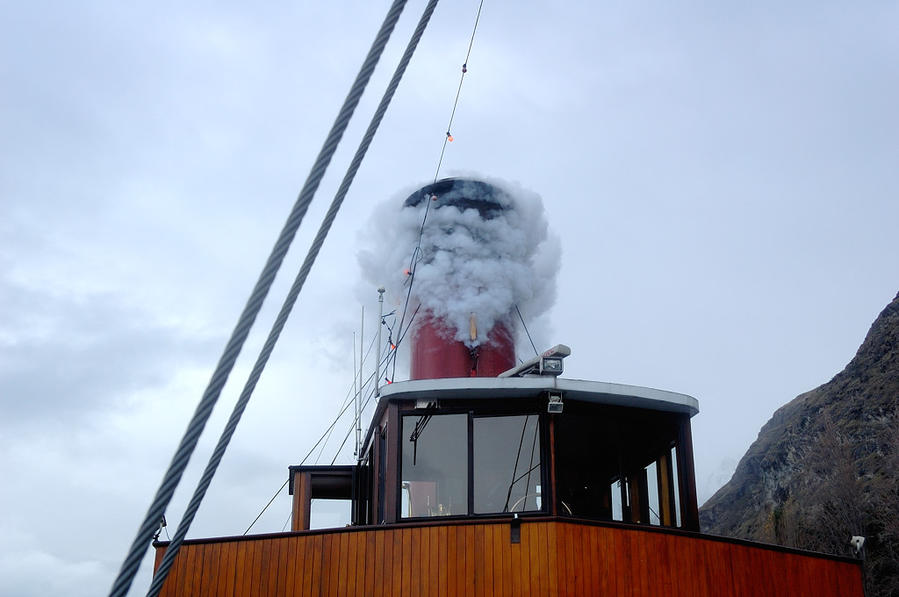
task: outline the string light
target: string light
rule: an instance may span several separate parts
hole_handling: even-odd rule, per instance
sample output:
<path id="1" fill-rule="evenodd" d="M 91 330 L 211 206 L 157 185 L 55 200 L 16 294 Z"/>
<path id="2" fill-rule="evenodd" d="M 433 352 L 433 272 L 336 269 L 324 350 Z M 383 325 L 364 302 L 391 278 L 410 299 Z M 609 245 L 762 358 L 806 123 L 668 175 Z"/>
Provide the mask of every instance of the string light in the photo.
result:
<path id="1" fill-rule="evenodd" d="M 461 68 L 461 75 L 454 99 L 445 137 L 438 160 L 433 182 L 437 182 L 445 155 L 447 143 L 454 140 L 451 130 L 454 120 L 465 76 L 468 70 L 467 63 L 471 54 L 483 6 L 485 0 L 480 0 L 465 59 Z M 404 270 L 405 277 L 404 286 L 408 285 L 406 296 L 406 302 L 399 323 L 401 334 L 397 344 L 401 343 L 408 327 L 403 331 L 403 324 L 415 277 L 414 272 L 417 254 L 420 250 L 421 236 L 420 232 L 419 237 L 419 244 L 413 253 L 412 259 L 413 265 Z M 391 351 L 386 359 L 393 361 L 393 373 L 395 377 L 397 358 L 396 345 L 391 343 Z M 429 212 L 430 204 L 426 204 L 425 213 L 422 220 L 421 228 L 423 231 Z M 431 194 L 432 201 L 437 201 L 437 194 Z M 393 382 L 384 377 L 388 384 Z M 414 312 L 417 314 L 420 303 Z"/>

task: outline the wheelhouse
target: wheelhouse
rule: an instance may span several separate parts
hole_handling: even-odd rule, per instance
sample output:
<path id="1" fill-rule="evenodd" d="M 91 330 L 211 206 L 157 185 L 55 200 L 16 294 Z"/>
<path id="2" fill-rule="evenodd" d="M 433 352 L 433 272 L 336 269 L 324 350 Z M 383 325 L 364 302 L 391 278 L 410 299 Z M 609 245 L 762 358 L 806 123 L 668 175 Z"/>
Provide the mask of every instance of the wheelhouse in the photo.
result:
<path id="1" fill-rule="evenodd" d="M 309 529 L 312 499 L 348 499 L 353 525 L 392 524 L 433 519 L 559 516 L 699 530 L 693 461 L 690 418 L 698 412 L 698 402 L 690 396 L 648 388 L 546 376 L 425 379 L 394 383 L 384 387 L 358 465 L 337 467 L 319 466 L 290 467 L 290 486 L 293 497 L 293 530 Z"/>

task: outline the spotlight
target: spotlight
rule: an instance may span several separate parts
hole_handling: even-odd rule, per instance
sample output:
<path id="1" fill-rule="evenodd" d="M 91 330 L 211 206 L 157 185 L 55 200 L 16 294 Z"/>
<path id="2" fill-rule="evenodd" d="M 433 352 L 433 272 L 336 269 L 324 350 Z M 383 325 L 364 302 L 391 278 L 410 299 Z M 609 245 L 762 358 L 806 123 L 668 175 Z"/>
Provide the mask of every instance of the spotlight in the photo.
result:
<path id="1" fill-rule="evenodd" d="M 563 370 L 563 359 L 571 354 L 571 350 L 568 346 L 560 344 L 529 360 L 519 365 L 500 374 L 498 377 L 552 376 L 558 376 L 562 374 Z"/>
<path id="2" fill-rule="evenodd" d="M 540 360 L 539 375 L 550 375 L 557 376 L 561 374 L 563 370 L 563 362 L 561 358 L 549 358 L 545 357 Z"/>
<path id="3" fill-rule="evenodd" d="M 562 395 L 557 393 L 549 393 L 548 396 L 547 412 L 551 414 L 561 414 L 563 411 L 563 404 Z"/>

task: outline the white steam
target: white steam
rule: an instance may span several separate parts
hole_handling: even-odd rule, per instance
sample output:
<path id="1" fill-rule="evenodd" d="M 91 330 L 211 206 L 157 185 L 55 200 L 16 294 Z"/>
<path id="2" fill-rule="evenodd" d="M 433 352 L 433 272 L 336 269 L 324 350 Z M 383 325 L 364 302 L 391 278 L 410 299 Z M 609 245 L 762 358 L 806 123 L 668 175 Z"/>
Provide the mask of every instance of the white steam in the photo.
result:
<path id="1" fill-rule="evenodd" d="M 495 197 L 505 207 L 487 220 L 475 209 L 461 210 L 451 204 L 437 208 L 432 203 L 421 239 L 421 255 L 415 267 L 412 296 L 406 317 L 406 322 L 420 302 L 421 308 L 417 319 L 423 319 L 426 312 L 445 322 L 456 339 L 471 347 L 484 343 L 494 324 L 501 321 L 517 333 L 520 327 L 515 307 L 519 309 L 532 332 L 532 324 L 551 307 L 555 299 L 555 281 L 560 259 L 559 239 L 549 234 L 541 199 L 537 194 L 498 180 L 484 180 L 504 192 Z M 383 285 L 387 290 L 385 301 L 401 311 L 406 297 L 409 280 L 406 272 L 418 240 L 427 200 L 414 207 L 403 207 L 406 193 L 379 206 L 375 213 L 371 234 L 358 258 L 366 278 L 372 286 Z M 473 342 L 470 337 L 470 320 L 472 313 L 477 319 L 477 337 Z"/>

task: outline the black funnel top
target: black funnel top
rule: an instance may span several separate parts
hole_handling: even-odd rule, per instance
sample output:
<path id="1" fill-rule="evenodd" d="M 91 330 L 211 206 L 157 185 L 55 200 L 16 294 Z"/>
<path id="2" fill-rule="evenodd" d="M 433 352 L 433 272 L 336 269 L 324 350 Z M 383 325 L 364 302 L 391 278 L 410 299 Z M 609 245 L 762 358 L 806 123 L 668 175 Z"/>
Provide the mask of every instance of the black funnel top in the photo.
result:
<path id="1" fill-rule="evenodd" d="M 420 205 L 422 201 L 433 196 L 437 197 L 433 207 L 440 208 L 449 205 L 455 206 L 461 211 L 468 209 L 477 209 L 483 219 L 491 219 L 499 212 L 508 207 L 511 203 L 506 192 L 495 186 L 479 180 L 466 178 L 446 178 L 425 186 L 410 195 L 404 202 L 404 206 L 413 207 Z"/>

